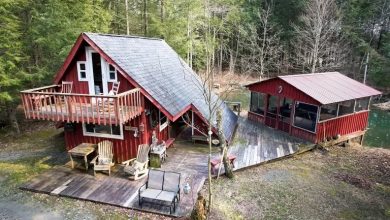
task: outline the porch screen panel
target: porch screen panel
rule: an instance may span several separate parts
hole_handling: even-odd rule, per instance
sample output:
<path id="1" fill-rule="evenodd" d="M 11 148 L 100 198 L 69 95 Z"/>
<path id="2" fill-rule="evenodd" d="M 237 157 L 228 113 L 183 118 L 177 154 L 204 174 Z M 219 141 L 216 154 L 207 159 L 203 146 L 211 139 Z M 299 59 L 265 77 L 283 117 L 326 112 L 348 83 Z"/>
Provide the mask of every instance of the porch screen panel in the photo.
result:
<path id="1" fill-rule="evenodd" d="M 270 117 L 276 117 L 277 113 L 277 109 L 279 105 L 278 104 L 278 97 L 276 96 L 270 96 L 269 101 L 268 109 L 267 112 L 267 116 Z"/>
<path id="2" fill-rule="evenodd" d="M 260 93 L 256 92 L 251 92 L 251 98 L 250 111 L 255 113 L 263 115 L 264 113 L 265 107 L 265 94 Z"/>
<path id="3" fill-rule="evenodd" d="M 303 103 L 299 103 L 295 105 L 294 126 L 300 128 L 313 132 L 315 132 L 316 123 L 317 119 L 317 115 L 318 107 L 313 105 Z"/>
<path id="4" fill-rule="evenodd" d="M 367 97 L 369 98 L 365 98 L 356 100 L 355 111 L 356 112 L 361 111 L 368 110 L 369 100 L 371 98 Z"/>
<path id="5" fill-rule="evenodd" d="M 350 101 L 346 101 L 339 103 L 339 111 L 338 116 L 340 116 L 353 113 L 354 111 L 354 107 L 355 103 L 354 100 L 348 100 Z"/>
<path id="6" fill-rule="evenodd" d="M 335 103 L 331 104 L 324 105 L 321 107 L 320 120 L 320 121 L 330 119 L 336 117 L 337 117 L 337 113 L 338 105 L 337 103 Z"/>

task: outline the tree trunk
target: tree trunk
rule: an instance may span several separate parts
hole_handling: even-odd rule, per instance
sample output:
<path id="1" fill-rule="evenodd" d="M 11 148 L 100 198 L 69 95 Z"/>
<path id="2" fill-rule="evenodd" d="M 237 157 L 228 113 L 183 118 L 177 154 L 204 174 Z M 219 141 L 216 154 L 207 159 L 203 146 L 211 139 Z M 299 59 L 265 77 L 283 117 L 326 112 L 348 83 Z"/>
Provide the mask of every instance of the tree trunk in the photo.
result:
<path id="1" fill-rule="evenodd" d="M 144 25 L 143 23 L 144 29 L 144 36 L 147 36 L 148 29 L 147 14 L 147 0 L 143 0 L 143 21 Z"/>
<path id="2" fill-rule="evenodd" d="M 208 212 L 211 212 L 212 204 L 212 188 L 211 183 L 212 185 L 211 166 L 211 160 L 212 142 L 212 135 L 211 120 L 209 120 L 208 139 L 209 137 L 209 148 L 208 165 L 208 172 L 209 196 L 208 208 Z"/>
<path id="3" fill-rule="evenodd" d="M 127 35 L 131 34 L 129 32 L 129 23 L 128 8 L 128 0 L 125 0 L 125 5 L 126 19 L 126 24 L 127 30 L 126 28 L 127 32 L 126 31 Z"/>
<path id="4" fill-rule="evenodd" d="M 232 165 L 231 167 L 230 161 L 228 158 L 228 153 L 227 155 L 228 149 L 226 145 L 226 140 L 223 132 L 222 123 L 222 114 L 221 110 L 218 110 L 217 113 L 217 120 L 218 134 L 219 140 L 222 148 L 223 156 L 222 154 L 223 159 L 223 163 L 225 171 L 225 175 L 230 179 L 234 177 L 233 172 Z"/>
<path id="5" fill-rule="evenodd" d="M 191 219 L 194 220 L 205 220 L 206 218 L 206 203 L 205 199 L 201 193 L 198 193 L 198 197 L 193 210 L 191 214 Z"/>
<path id="6" fill-rule="evenodd" d="M 18 122 L 16 116 L 16 107 L 10 106 L 8 106 L 7 109 L 7 111 L 9 122 L 12 127 L 17 132 L 15 133 L 20 134 L 20 130 Z"/>
<path id="7" fill-rule="evenodd" d="M 164 21 L 164 0 L 160 0 L 160 20 L 162 24 Z"/>

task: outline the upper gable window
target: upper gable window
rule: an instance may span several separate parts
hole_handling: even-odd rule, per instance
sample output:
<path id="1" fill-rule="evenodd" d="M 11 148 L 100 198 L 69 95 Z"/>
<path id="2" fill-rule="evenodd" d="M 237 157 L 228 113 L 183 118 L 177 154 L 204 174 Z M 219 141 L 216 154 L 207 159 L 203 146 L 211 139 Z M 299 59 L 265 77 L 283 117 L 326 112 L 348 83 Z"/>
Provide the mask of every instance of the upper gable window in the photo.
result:
<path id="1" fill-rule="evenodd" d="M 77 67 L 78 77 L 79 81 L 87 81 L 86 63 L 85 61 L 78 61 L 77 63 Z"/>
<path id="2" fill-rule="evenodd" d="M 117 71 L 114 66 L 113 67 L 110 63 L 108 66 L 108 81 L 111 82 L 117 82 Z"/>

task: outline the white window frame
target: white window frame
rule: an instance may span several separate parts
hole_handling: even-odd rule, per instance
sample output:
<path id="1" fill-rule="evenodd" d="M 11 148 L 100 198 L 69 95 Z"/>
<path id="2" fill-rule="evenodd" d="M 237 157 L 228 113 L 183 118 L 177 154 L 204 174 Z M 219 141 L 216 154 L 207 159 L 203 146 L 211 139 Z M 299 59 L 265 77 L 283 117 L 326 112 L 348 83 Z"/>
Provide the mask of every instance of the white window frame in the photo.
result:
<path id="1" fill-rule="evenodd" d="M 161 132 L 163 130 L 168 126 L 169 120 L 160 110 L 159 113 L 159 131 Z M 161 115 L 162 115 L 166 118 L 166 122 L 162 124 L 161 123 L 161 117 L 162 119 Z"/>
<path id="2" fill-rule="evenodd" d="M 86 123 L 84 123 L 82 124 L 83 130 L 83 134 L 84 136 L 99 137 L 114 139 L 118 139 L 122 140 L 124 139 L 123 126 L 122 124 L 119 124 L 120 128 L 120 135 L 107 134 L 97 133 L 88 132 L 86 129 Z M 111 126 L 111 134 L 112 132 L 112 124 Z"/>
<path id="3" fill-rule="evenodd" d="M 117 82 L 118 77 L 117 76 L 117 72 L 118 72 L 114 65 L 107 63 L 106 67 L 107 66 L 106 74 L 107 72 L 107 82 Z M 115 73 L 115 79 L 111 79 L 110 76 L 110 67 L 111 65 L 114 69 Z"/>
<path id="4" fill-rule="evenodd" d="M 77 68 L 78 80 L 81 81 L 88 81 L 88 75 L 87 66 L 87 62 L 85 61 L 77 61 Z M 81 76 L 81 72 L 85 72 L 85 78 L 82 78 Z M 83 64 L 84 64 L 85 69 L 83 70 L 81 70 L 80 65 Z"/>

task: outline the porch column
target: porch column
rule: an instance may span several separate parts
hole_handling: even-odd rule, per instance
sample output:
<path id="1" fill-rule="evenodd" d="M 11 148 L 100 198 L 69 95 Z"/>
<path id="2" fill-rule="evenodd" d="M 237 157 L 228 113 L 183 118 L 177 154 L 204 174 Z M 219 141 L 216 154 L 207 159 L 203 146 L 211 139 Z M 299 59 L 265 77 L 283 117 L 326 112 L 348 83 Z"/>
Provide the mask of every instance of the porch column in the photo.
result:
<path id="1" fill-rule="evenodd" d="M 144 144 L 148 144 L 148 139 L 147 135 L 148 137 L 147 130 L 147 120 L 145 112 L 145 99 L 143 95 L 141 98 L 141 103 L 143 111 L 142 110 L 141 117 L 141 121 L 144 125 L 144 131 L 142 133 L 142 143 Z"/>
<path id="2" fill-rule="evenodd" d="M 194 135 L 194 113 L 192 109 L 191 112 L 191 126 L 192 124 L 191 129 L 191 133 L 193 137 Z"/>
<path id="3" fill-rule="evenodd" d="M 292 126 L 294 121 L 295 113 L 296 100 L 293 100 L 290 113 L 290 119 L 289 132 L 290 136 L 292 133 Z"/>

